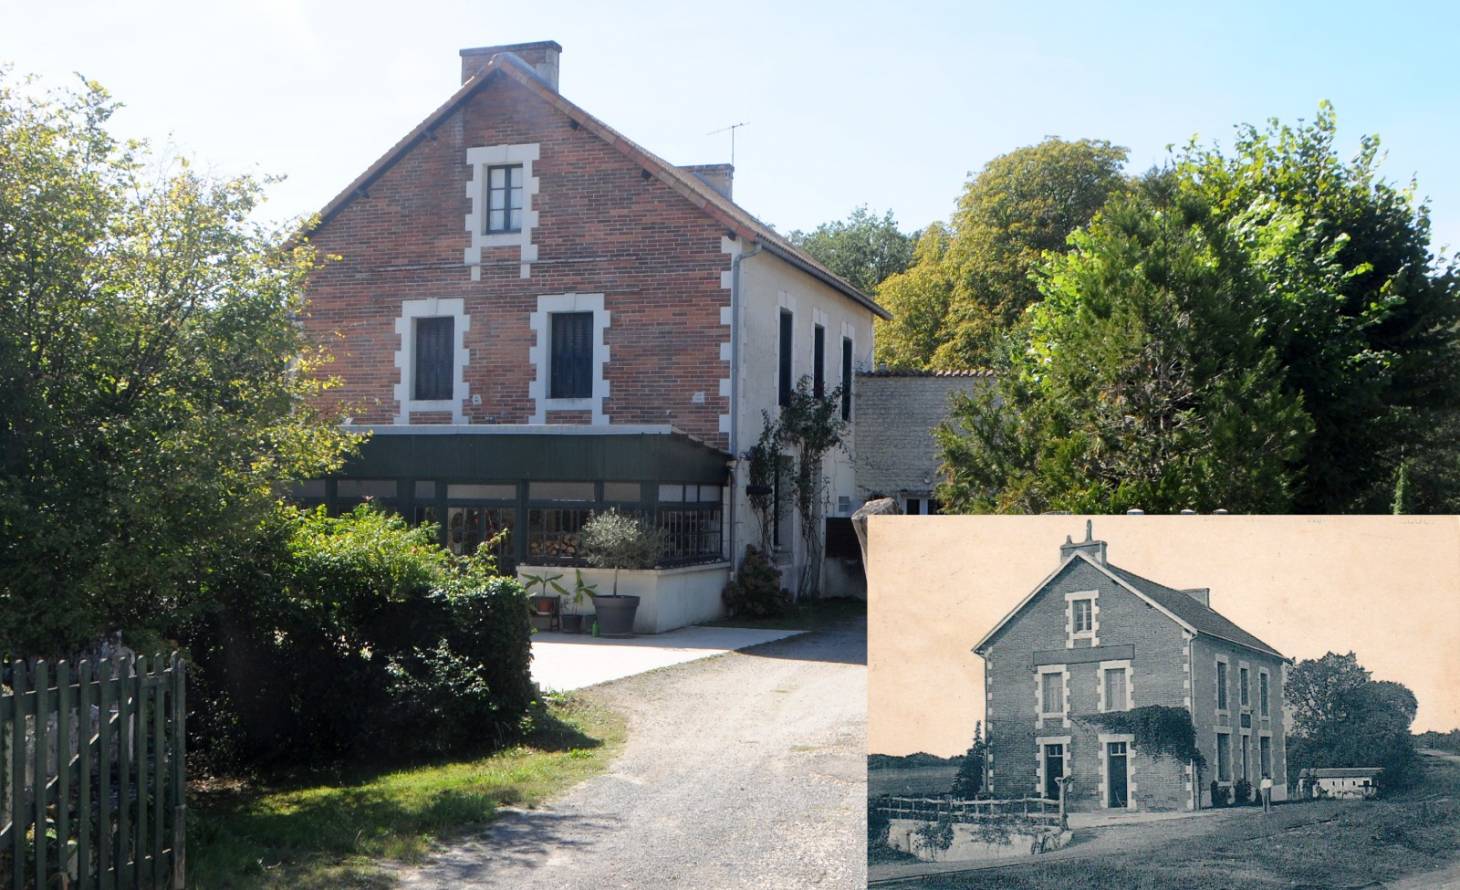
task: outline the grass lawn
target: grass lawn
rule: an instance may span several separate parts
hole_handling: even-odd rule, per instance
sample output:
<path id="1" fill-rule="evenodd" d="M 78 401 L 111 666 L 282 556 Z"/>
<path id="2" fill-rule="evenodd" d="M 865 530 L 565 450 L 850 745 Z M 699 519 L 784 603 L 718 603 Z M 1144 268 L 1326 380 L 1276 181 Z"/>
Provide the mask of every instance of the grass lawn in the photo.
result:
<path id="1" fill-rule="evenodd" d="M 386 888 L 394 883 L 387 863 L 418 861 L 434 843 L 491 821 L 500 805 L 532 805 L 603 770 L 625 738 L 622 718 L 584 695 L 552 696 L 534 722 L 534 731 L 519 745 L 478 759 L 427 765 L 386 773 L 273 788 L 233 789 L 198 793 L 190 808 L 189 887 L 198 890 L 277 888 L 320 890 L 327 888 Z"/>
<path id="2" fill-rule="evenodd" d="M 795 605 L 784 615 L 767 618 L 751 618 L 747 617 L 727 618 L 705 623 L 709 626 L 814 631 L 839 624 L 848 620 L 866 617 L 867 605 L 865 600 L 846 597 L 837 597 L 818 600 Z"/>
<path id="3" fill-rule="evenodd" d="M 1367 802 L 1318 801 L 1278 806 L 1272 815 L 1213 820 L 1211 833 L 1151 849 L 1015 866 L 925 879 L 921 886 L 933 888 L 997 888 L 1001 890 L 1157 890 L 1163 888 L 1222 890 L 1229 888 L 1296 888 L 1300 890 L 1341 890 L 1368 887 L 1409 874 L 1446 867 L 1460 855 L 1460 765 L 1422 757 L 1424 778 L 1415 789 L 1390 798 Z M 1134 840 L 1145 827 L 1111 829 L 1131 832 Z"/>

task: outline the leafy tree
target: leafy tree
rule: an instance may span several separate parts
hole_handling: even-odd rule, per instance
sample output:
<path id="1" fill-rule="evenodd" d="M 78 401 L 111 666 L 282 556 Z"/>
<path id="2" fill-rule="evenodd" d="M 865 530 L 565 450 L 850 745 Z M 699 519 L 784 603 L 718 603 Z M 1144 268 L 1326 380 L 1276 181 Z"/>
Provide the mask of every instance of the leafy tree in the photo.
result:
<path id="1" fill-rule="evenodd" d="M 1045 299 L 1033 308 L 1014 345 L 1001 354 L 998 386 L 954 398 L 953 418 L 936 432 L 948 476 L 941 495 L 945 503 L 964 511 L 1021 511 L 1121 512 L 1132 507 L 1170 513 L 1183 509 L 1282 512 L 1289 502 L 1298 454 L 1310 428 L 1299 397 L 1286 391 L 1276 357 L 1259 335 L 1263 309 L 1249 262 L 1229 226 L 1213 216 L 1199 199 L 1161 205 L 1142 193 L 1115 199 L 1089 227 L 1070 236 L 1071 253 L 1053 256 L 1039 277 Z"/>
<path id="2" fill-rule="evenodd" d="M 1294 508 L 1300 512 L 1387 511 L 1393 501 L 1397 471 L 1406 458 L 1421 457 L 1408 468 L 1414 509 L 1424 512 L 1449 509 L 1460 500 L 1453 414 L 1460 403 L 1460 265 L 1431 255 L 1429 210 L 1415 198 L 1414 182 L 1401 189 L 1379 178 L 1380 142 L 1376 136 L 1364 137 L 1354 158 L 1344 161 L 1335 147 L 1337 124 L 1333 108 L 1324 102 L 1313 122 L 1289 126 L 1272 119 L 1265 129 L 1242 125 L 1231 154 L 1192 143 L 1177 158 L 1173 169 L 1183 188 L 1201 195 L 1219 216 L 1244 233 L 1266 298 L 1263 332 L 1286 372 L 1288 386 L 1301 393 L 1315 428 L 1304 450 L 1305 473 L 1294 493 Z"/>
<path id="3" fill-rule="evenodd" d="M 1416 755 L 1410 729 L 1418 704 L 1410 689 L 1392 681 L 1373 681 L 1352 652 L 1340 655 L 1331 652 L 1319 659 L 1301 661 L 1290 671 L 1284 692 L 1293 717 L 1293 729 L 1288 742 L 1288 775 L 1295 777 L 1302 768 L 1382 766 L 1381 784 L 1397 788 L 1412 780 Z"/>
<path id="4" fill-rule="evenodd" d="M 790 480 L 791 495 L 798 515 L 803 557 L 796 593 L 797 600 L 815 598 L 820 591 L 824 534 L 821 511 L 827 484 L 824 465 L 825 454 L 841 445 L 846 422 L 841 419 L 840 406 L 842 387 L 838 386 L 820 396 L 814 394 L 810 377 L 803 377 L 791 393 L 789 402 L 782 408 L 777 427 L 777 442 L 794 455 L 794 465 Z"/>
<path id="5" fill-rule="evenodd" d="M 961 800 L 974 799 L 983 789 L 986 752 L 986 742 L 983 736 L 982 724 L 980 720 L 976 725 L 973 741 L 962 759 L 951 790 L 952 797 Z"/>
<path id="6" fill-rule="evenodd" d="M 913 248 L 918 236 L 902 233 L 891 210 L 878 217 L 864 205 L 854 209 L 846 220 L 824 223 L 809 232 L 798 230 L 791 232 L 788 240 L 804 249 L 823 264 L 866 294 L 871 294 L 883 280 L 906 269 L 913 258 Z"/>
<path id="7" fill-rule="evenodd" d="M 906 270 L 883 281 L 877 291 L 877 299 L 893 316 L 891 320 L 878 321 L 874 348 L 877 362 L 891 367 L 917 369 L 932 367 L 939 350 L 947 340 L 946 327 L 953 294 L 953 276 L 945 259 L 950 239 L 949 230 L 941 223 L 933 223 L 922 232 L 915 247 L 913 264 Z"/>
<path id="8" fill-rule="evenodd" d="M 252 178 L 215 181 L 176 161 L 162 173 L 143 145 L 118 141 L 106 126 L 117 104 L 91 82 L 72 92 L 37 97 L 0 79 L 0 599 L 0 649 L 23 654 L 66 654 L 119 627 L 147 635 L 167 613 L 190 607 L 217 547 L 256 528 L 280 482 L 324 472 L 338 464 L 349 442 L 334 421 L 310 410 L 310 397 L 324 384 L 314 372 L 319 361 L 295 321 L 304 310 L 303 285 L 313 261 L 311 251 L 249 221 L 264 187 Z"/>

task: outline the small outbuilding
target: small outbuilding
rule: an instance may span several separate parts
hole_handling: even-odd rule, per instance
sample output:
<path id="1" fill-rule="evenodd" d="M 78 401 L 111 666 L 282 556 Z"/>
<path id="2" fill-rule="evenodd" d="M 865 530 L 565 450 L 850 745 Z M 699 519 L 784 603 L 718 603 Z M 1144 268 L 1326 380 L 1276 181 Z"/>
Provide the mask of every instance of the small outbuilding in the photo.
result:
<path id="1" fill-rule="evenodd" d="M 1301 797 L 1316 798 L 1358 799 L 1374 797 L 1377 792 L 1376 779 L 1383 769 L 1376 767 L 1358 767 L 1354 768 L 1310 768 L 1301 770 L 1299 777 L 1299 789 Z"/>

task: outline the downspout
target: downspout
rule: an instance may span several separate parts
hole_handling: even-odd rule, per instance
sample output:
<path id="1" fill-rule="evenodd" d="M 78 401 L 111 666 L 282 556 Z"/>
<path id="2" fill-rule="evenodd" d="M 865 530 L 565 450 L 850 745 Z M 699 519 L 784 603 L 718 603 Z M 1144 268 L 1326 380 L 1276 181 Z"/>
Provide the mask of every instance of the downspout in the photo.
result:
<path id="1" fill-rule="evenodd" d="M 738 433 L 739 425 L 739 406 L 740 335 L 742 323 L 741 276 L 741 262 L 763 251 L 762 245 L 757 243 L 752 250 L 738 254 L 732 259 L 731 308 L 730 417 L 729 448 L 731 455 L 731 494 L 729 508 L 729 555 L 731 564 L 730 577 L 735 578 L 738 570 L 736 533 L 738 528 L 736 517 L 740 483 L 737 472 L 740 460 Z"/>

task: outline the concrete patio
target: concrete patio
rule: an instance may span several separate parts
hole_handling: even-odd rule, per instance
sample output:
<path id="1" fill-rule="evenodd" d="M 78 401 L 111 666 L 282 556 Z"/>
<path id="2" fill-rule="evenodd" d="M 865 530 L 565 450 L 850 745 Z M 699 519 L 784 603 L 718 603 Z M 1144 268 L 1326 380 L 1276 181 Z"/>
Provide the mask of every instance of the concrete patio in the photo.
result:
<path id="1" fill-rule="evenodd" d="M 569 691 L 657 669 L 710 657 L 794 636 L 804 631 L 691 626 L 664 633 L 620 639 L 597 638 L 590 635 L 541 632 L 534 635 L 532 645 L 532 676 L 544 690 Z"/>

